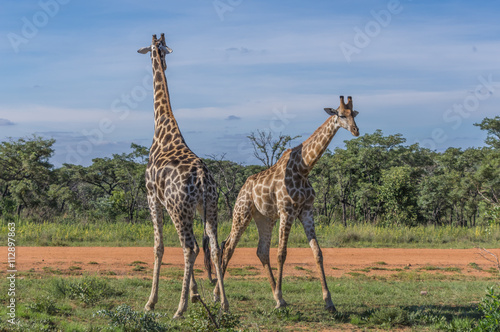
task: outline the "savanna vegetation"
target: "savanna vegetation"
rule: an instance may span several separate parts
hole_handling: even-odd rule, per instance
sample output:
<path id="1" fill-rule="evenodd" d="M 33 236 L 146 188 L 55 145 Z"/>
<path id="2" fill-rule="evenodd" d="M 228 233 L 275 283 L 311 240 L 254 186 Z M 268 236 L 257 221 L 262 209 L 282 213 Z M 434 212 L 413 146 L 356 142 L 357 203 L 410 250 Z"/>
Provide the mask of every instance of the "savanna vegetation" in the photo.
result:
<path id="1" fill-rule="evenodd" d="M 317 225 L 330 225 L 338 223 L 343 225 L 412 226 L 424 225 L 468 227 L 482 226 L 487 227 L 497 222 L 500 214 L 499 202 L 500 190 L 500 117 L 485 119 L 476 126 L 487 132 L 486 147 L 462 149 L 450 148 L 441 153 L 422 148 L 418 144 L 408 145 L 401 134 L 385 136 L 380 130 L 345 142 L 345 147 L 326 152 L 312 171 L 310 180 L 316 192 L 315 212 Z M 56 168 L 49 162 L 54 152 L 54 140 L 34 136 L 29 138 L 11 139 L 0 143 L 0 219 L 16 217 L 36 223 L 47 222 L 98 223 L 123 221 L 129 223 L 141 223 L 149 219 L 145 190 L 144 175 L 148 157 L 148 148 L 131 144 L 131 152 L 95 159 L 90 166 L 67 164 Z M 261 132 L 248 136 L 255 148 L 255 155 L 264 165 L 243 166 L 218 155 L 205 159 L 218 185 L 220 218 L 222 222 L 230 221 L 233 206 L 239 190 L 248 176 L 260 171 L 275 162 L 293 138 L 281 135 L 277 138 Z"/>
<path id="2" fill-rule="evenodd" d="M 241 277 L 226 283 L 227 295 L 231 305 L 231 312 L 223 314 L 209 298 L 213 286 L 206 280 L 199 280 L 200 291 L 214 319 L 210 319 L 206 310 L 199 302 L 190 305 L 184 319 L 172 321 L 181 287 L 180 276 L 163 280 L 160 284 L 161 299 L 158 303 L 155 312 L 143 312 L 145 297 L 150 288 L 150 281 L 145 278 L 115 278 L 89 275 L 68 277 L 63 275 L 40 277 L 38 272 L 27 272 L 17 281 L 17 325 L 12 325 L 3 318 L 0 322 L 0 331 L 197 331 L 292 331 L 363 330 L 464 331 L 497 331 L 500 314 L 500 288 L 491 285 L 491 278 L 476 279 L 457 273 L 452 276 L 412 271 L 403 271 L 385 276 L 367 276 L 362 273 L 352 276 L 333 279 L 329 278 L 333 299 L 339 311 L 333 315 L 324 310 L 321 304 L 321 287 L 319 282 L 308 277 L 286 277 L 283 288 L 290 306 L 283 309 L 273 309 L 275 302 L 270 294 L 267 280 Z M 0 298 L 2 303 L 6 302 L 7 286 L 3 282 L 0 286 Z M 0 316 L 7 317 L 7 305 L 1 305 Z"/>
<path id="3" fill-rule="evenodd" d="M 500 319 L 500 290 L 498 286 L 498 270 L 490 268 L 490 276 L 476 276 L 462 273 L 461 268 L 400 270 L 383 275 L 371 275 L 365 271 L 354 272 L 339 278 L 328 278 L 333 300 L 339 312 L 333 315 L 322 309 L 320 284 L 313 274 L 306 277 L 287 277 L 283 287 L 289 307 L 275 310 L 267 279 L 251 276 L 244 268 L 226 282 L 226 290 L 231 307 L 231 312 L 224 315 L 210 299 L 213 286 L 202 277 L 203 271 L 195 270 L 202 296 L 212 317 L 200 303 L 191 304 L 184 320 L 172 320 L 181 286 L 180 274 L 164 268 L 160 288 L 161 298 L 154 313 L 144 312 L 143 307 L 151 285 L 151 270 L 133 270 L 145 275 L 118 279 L 110 275 L 87 275 L 78 265 L 65 272 L 48 267 L 39 270 L 20 271 L 16 277 L 16 325 L 0 320 L 0 331 L 247 331 L 332 330 L 368 330 L 375 329 L 429 331 L 498 331 Z M 409 146 L 400 134 L 385 136 L 380 130 L 345 142 L 345 147 L 326 152 L 309 176 L 316 193 L 315 211 L 319 241 L 323 247 L 427 247 L 439 248 L 497 247 L 500 240 L 500 117 L 484 119 L 478 126 L 488 133 L 486 147 L 463 149 L 450 148 L 443 152 L 430 151 L 415 144 Z M 16 221 L 16 246 L 60 245 L 151 246 L 153 237 L 145 195 L 144 172 L 147 163 L 148 148 L 133 144 L 130 152 L 96 159 L 88 166 L 66 164 L 60 167 L 51 165 L 54 140 L 35 136 L 0 142 L 0 238 L 8 234 L 7 223 Z M 220 238 L 229 233 L 232 208 L 239 190 L 247 177 L 271 165 L 293 138 L 281 135 L 277 138 L 258 132 L 249 136 L 261 165 L 244 166 L 219 156 L 211 156 L 205 160 L 219 186 Z M 293 224 L 288 246 L 303 247 L 309 246 L 300 224 Z M 8 283 L 0 283 L 0 316 L 7 317 L 9 298 Z M 241 238 L 241 246 L 256 246 L 259 234 L 252 224 Z M 178 240 L 172 223 L 165 223 L 165 246 L 178 246 Z M 204 228 L 198 221 L 194 231 L 200 236 Z M 471 269 L 481 269 L 476 263 L 470 262 Z M 0 270 L 0 277 L 5 278 L 7 273 Z"/>

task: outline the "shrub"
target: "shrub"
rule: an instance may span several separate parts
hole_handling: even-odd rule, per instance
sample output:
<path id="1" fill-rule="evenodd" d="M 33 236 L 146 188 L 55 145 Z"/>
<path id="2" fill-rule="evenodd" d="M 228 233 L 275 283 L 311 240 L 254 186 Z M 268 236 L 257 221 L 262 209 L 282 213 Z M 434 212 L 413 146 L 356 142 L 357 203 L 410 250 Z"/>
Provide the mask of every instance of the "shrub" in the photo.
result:
<path id="1" fill-rule="evenodd" d="M 120 295 L 121 293 L 115 290 L 110 287 L 107 280 L 96 277 L 87 277 L 79 278 L 74 280 L 66 279 L 55 279 L 53 283 L 54 290 L 57 295 L 73 299 L 77 299 L 83 302 L 85 305 L 92 306 L 104 299 L 114 295 Z"/>
<path id="2" fill-rule="evenodd" d="M 54 300 L 50 297 L 46 297 L 40 298 L 35 300 L 27 306 L 27 309 L 31 310 L 33 312 L 41 313 L 45 313 L 52 316 L 57 315 L 60 311 L 60 310 L 55 304 Z"/>
<path id="3" fill-rule="evenodd" d="M 163 317 L 162 315 L 150 312 L 140 312 L 134 311 L 129 305 L 121 305 L 113 310 L 101 310 L 96 312 L 94 316 L 108 317 L 110 320 L 109 326 L 120 328 L 127 332 L 129 331 L 140 332 L 160 332 L 167 331 L 170 329 L 156 320 L 161 317 Z"/>
<path id="4" fill-rule="evenodd" d="M 233 331 L 240 323 L 239 317 L 229 312 L 222 311 L 220 307 L 220 303 L 207 303 L 208 313 L 202 303 L 198 302 L 187 316 L 186 321 L 190 328 L 189 331 L 200 332 L 225 331 Z M 209 312 L 212 316 L 219 328 L 216 327 L 209 316 Z"/>
<path id="5" fill-rule="evenodd" d="M 374 312 L 369 318 L 369 322 L 376 325 L 381 325 L 386 327 L 390 327 L 400 325 L 408 325 L 408 312 L 398 307 L 390 307 L 388 308 L 382 308 Z"/>
<path id="6" fill-rule="evenodd" d="M 474 331 L 481 332 L 496 332 L 500 331 L 500 295 L 496 293 L 495 288 L 493 286 L 489 288 L 485 298 L 483 298 L 480 304 L 478 310 L 482 313 L 483 317 L 478 323 L 478 324 Z"/>

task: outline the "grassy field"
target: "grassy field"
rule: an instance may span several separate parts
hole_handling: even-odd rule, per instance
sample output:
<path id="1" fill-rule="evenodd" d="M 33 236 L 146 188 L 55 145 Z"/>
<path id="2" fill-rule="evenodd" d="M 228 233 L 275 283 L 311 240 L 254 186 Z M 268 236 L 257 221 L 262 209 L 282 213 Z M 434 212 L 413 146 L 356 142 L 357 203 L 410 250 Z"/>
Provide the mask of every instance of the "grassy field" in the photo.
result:
<path id="1" fill-rule="evenodd" d="M 213 288 L 203 277 L 203 271 L 195 271 L 202 297 L 226 330 L 261 331 L 395 330 L 400 331 L 470 331 L 486 316 L 479 309 L 489 287 L 496 286 L 497 298 L 500 291 L 499 274 L 493 271 L 490 276 L 479 277 L 463 274 L 459 269 L 447 271 L 419 269 L 380 276 L 352 273 L 340 278 L 328 278 L 333 300 L 339 312 L 332 315 L 324 310 L 319 281 L 314 277 L 285 277 L 283 288 L 284 297 L 291 306 L 281 310 L 273 309 L 275 304 L 267 280 L 254 276 L 254 271 L 230 271 L 225 283 L 231 307 L 231 314 L 220 316 L 210 297 Z M 155 314 L 144 314 L 143 307 L 149 295 L 151 280 L 149 273 L 139 277 L 118 278 L 111 276 L 80 275 L 79 270 L 60 274 L 45 268 L 41 272 L 29 271 L 16 274 L 16 314 L 20 321 L 16 328 L 7 323 L 8 283 L 0 282 L 0 331 L 210 331 L 215 329 L 201 304 L 190 304 L 184 320 L 171 320 L 177 307 L 181 286 L 182 270 L 164 269 L 160 286 L 160 298 Z M 399 227 L 385 228 L 368 225 L 351 225 L 346 228 L 336 224 L 327 227 L 320 225 L 316 228 L 320 244 L 324 247 L 470 248 L 475 247 L 498 248 L 500 228 L 426 227 Z M 152 246 L 153 236 L 151 223 L 39 223 L 16 221 L 16 246 Z M 291 230 L 289 247 L 308 247 L 302 226 L 296 223 Z M 256 227 L 252 223 L 240 241 L 240 246 L 255 247 L 258 239 Z M 179 246 L 176 232 L 170 222 L 165 226 L 165 245 Z M 6 243 L 7 221 L 0 219 L 0 234 L 2 243 Z M 224 222 L 219 229 L 219 240 L 225 238 L 230 230 L 230 224 Z M 199 240 L 203 230 L 201 224 L 197 222 L 195 230 Z M 277 228 L 271 245 L 277 247 Z M 6 271 L 0 271 L 0 276 L 4 281 L 7 276 Z"/>
<path id="2" fill-rule="evenodd" d="M 376 329 L 430 331 L 466 331 L 482 318 L 477 306 L 490 286 L 496 284 L 498 289 L 498 276 L 481 279 L 477 279 L 457 274 L 450 277 L 437 273 L 433 274 L 424 272 L 401 272 L 382 277 L 369 277 L 362 275 L 328 280 L 334 301 L 339 312 L 331 315 L 323 309 L 320 282 L 311 278 L 285 277 L 283 293 L 290 306 L 279 311 L 272 308 L 275 304 L 267 280 L 241 277 L 226 279 L 226 287 L 232 313 L 221 318 L 236 330 L 257 331 L 322 331 L 334 329 Z M 184 320 L 171 320 L 177 306 L 181 287 L 180 276 L 160 281 L 160 298 L 156 308 L 157 315 L 146 315 L 142 309 L 149 294 L 150 280 L 139 278 L 116 279 L 91 276 L 68 277 L 40 276 L 29 272 L 17 278 L 17 316 L 20 320 L 19 328 L 15 329 L 3 318 L 0 327 L 0 331 L 138 331 L 138 326 L 148 326 L 150 331 L 207 331 L 213 328 L 200 303 L 190 304 Z M 217 311 L 209 297 L 213 288 L 206 280 L 199 279 L 199 292 L 217 316 Z M 0 290 L 1 318 L 7 317 L 7 285 L 3 282 Z"/>
<path id="3" fill-rule="evenodd" d="M 347 227 L 337 224 L 327 226 L 317 225 L 316 230 L 319 242 L 322 247 L 339 247 L 430 248 L 471 248 L 479 246 L 489 248 L 497 248 L 500 241 L 500 226 L 466 228 L 453 226 L 381 227 L 365 224 L 350 225 Z M 21 220 L 16 222 L 16 246 L 153 246 L 153 228 L 151 222 L 137 223 L 126 223 L 122 222 L 110 223 L 87 222 L 35 223 Z M 294 223 L 289 239 L 289 247 L 307 247 L 308 243 L 302 227 L 300 223 Z M 239 245 L 243 247 L 256 247 L 258 240 L 258 233 L 254 222 L 252 222 L 241 238 Z M 178 236 L 171 222 L 166 222 L 164 232 L 165 246 L 179 246 Z M 223 240 L 230 233 L 231 223 L 221 223 L 219 227 L 219 241 Z M 0 243 L 6 243 L 7 229 L 7 221 L 0 219 Z M 202 224 L 198 221 L 195 225 L 195 234 L 200 242 L 203 229 Z M 278 227 L 274 228 L 272 246 L 277 246 L 278 234 Z"/>

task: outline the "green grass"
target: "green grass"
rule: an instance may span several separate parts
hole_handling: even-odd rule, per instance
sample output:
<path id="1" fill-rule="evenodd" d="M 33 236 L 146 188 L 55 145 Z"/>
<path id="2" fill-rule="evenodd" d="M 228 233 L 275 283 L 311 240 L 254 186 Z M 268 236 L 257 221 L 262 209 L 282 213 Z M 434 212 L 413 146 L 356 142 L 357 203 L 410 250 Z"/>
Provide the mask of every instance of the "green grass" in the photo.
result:
<path id="1" fill-rule="evenodd" d="M 467 228 L 450 226 L 386 227 L 379 227 L 367 224 L 358 224 L 345 227 L 337 223 L 328 226 L 320 225 L 315 226 L 319 244 L 323 247 L 339 247 L 360 248 L 365 247 L 382 248 L 472 248 L 476 247 L 497 248 L 500 241 L 500 226 Z M 117 222 L 113 223 L 103 222 L 85 222 L 35 223 L 22 220 L 16 222 L 16 242 L 18 246 L 153 246 L 153 228 L 151 222 L 133 223 Z M 299 223 L 294 223 L 289 236 L 288 247 L 309 247 L 308 243 L 302 227 Z M 254 222 L 252 222 L 242 236 L 238 245 L 244 247 L 256 247 L 258 240 L 258 233 Z M 177 231 L 171 222 L 166 222 L 164 230 L 164 241 L 166 246 L 179 246 Z M 231 224 L 226 222 L 219 225 L 219 241 L 225 239 L 230 232 Z M 7 221 L 0 219 L 0 241 L 6 244 Z M 202 222 L 196 221 L 194 229 L 195 234 L 199 240 L 203 232 Z M 278 243 L 278 227 L 275 226 L 271 245 L 276 247 Z"/>
<path id="2" fill-rule="evenodd" d="M 303 330 L 352 329 L 352 325 L 359 329 L 381 328 L 388 329 L 408 327 L 416 331 L 452 330 L 451 326 L 473 326 L 482 316 L 477 309 L 489 286 L 498 285 L 498 279 L 475 279 L 463 276 L 442 279 L 434 274 L 401 272 L 388 277 L 371 278 L 364 275 L 338 278 L 327 278 L 338 313 L 330 314 L 323 309 L 321 286 L 319 280 L 310 280 L 306 277 L 285 277 L 283 285 L 283 296 L 289 305 L 286 309 L 274 310 L 275 303 L 269 284 L 264 278 L 250 279 L 225 279 L 226 291 L 230 304 L 232 316 L 227 319 L 239 319 L 238 328 L 250 331 L 267 330 L 272 331 Z M 154 315 L 144 315 L 143 307 L 149 295 L 152 281 L 139 278 L 122 278 L 118 279 L 92 276 L 74 277 L 45 277 L 41 279 L 28 277 L 17 280 L 16 299 L 16 315 L 21 321 L 18 331 L 42 330 L 47 331 L 97 331 L 109 326 L 114 318 L 127 317 L 173 331 L 190 331 L 195 324 L 201 324 L 198 312 L 204 312 L 200 304 L 189 304 L 185 320 L 171 320 L 177 308 L 182 281 L 173 279 L 160 281 L 159 300 Z M 199 291 L 206 303 L 210 304 L 213 287 L 207 280 L 198 278 Z M 1 283 L 0 288 L 0 315 L 6 318 L 8 301 L 6 283 Z M 0 322 L 0 330 L 13 330 L 6 320 Z M 421 296 L 421 291 L 427 291 L 427 296 Z"/>
<path id="3" fill-rule="evenodd" d="M 468 264 L 468 266 L 476 270 L 480 271 L 484 270 L 477 264 L 478 263 L 472 262 Z"/>
<path id="4" fill-rule="evenodd" d="M 147 265 L 147 263 L 142 261 L 135 261 L 129 264 L 130 266 L 137 265 L 142 265 L 140 264 L 144 265 Z"/>
<path id="5" fill-rule="evenodd" d="M 131 270 L 134 271 L 144 271 L 147 269 L 143 266 L 139 265 L 135 265 L 133 269 Z"/>
<path id="6" fill-rule="evenodd" d="M 227 269 L 228 273 L 232 276 L 237 276 L 241 277 L 248 276 L 254 276 L 259 274 L 259 273 L 255 267 L 251 266 L 245 266 L 247 267 L 238 268 L 240 267 L 229 268 Z"/>
<path id="7" fill-rule="evenodd" d="M 430 265 L 428 265 L 418 269 L 416 270 L 431 271 L 440 271 L 451 272 L 455 272 L 459 273 L 463 270 L 457 267 L 438 267 Z"/>
<path id="8" fill-rule="evenodd" d="M 167 268 L 162 268 L 160 273 L 161 275 L 162 276 L 170 279 L 174 278 L 172 279 L 182 280 L 184 275 L 184 269 L 179 268 L 175 267 L 165 267 Z"/>

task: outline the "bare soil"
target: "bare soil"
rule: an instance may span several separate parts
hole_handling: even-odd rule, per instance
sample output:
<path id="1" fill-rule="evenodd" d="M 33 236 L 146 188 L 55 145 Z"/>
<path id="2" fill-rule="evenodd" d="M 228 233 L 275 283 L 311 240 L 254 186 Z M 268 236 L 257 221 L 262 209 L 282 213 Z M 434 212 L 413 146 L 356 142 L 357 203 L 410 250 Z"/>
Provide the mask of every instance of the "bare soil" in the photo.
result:
<path id="1" fill-rule="evenodd" d="M 415 271 L 433 273 L 452 274 L 481 277 L 489 277 L 495 272 L 496 264 L 482 257 L 479 249 L 384 249 L 364 248 L 360 249 L 338 248 L 323 248 L 323 253 L 326 276 L 339 277 L 360 274 L 371 276 L 391 275 L 403 271 Z M 153 248 L 143 247 L 16 247 L 16 265 L 18 271 L 43 275 L 61 274 L 65 275 L 96 274 L 123 277 L 132 276 L 151 277 L 154 257 Z M 257 256 L 255 248 L 237 248 L 228 267 L 228 277 L 265 277 L 261 264 Z M 316 264 L 310 248 L 289 248 L 285 265 L 284 276 L 296 276 L 317 277 Z M 181 248 L 166 247 L 163 259 L 162 277 L 167 278 L 181 278 L 184 262 Z M 197 276 L 205 276 L 203 264 L 203 253 L 200 253 L 195 264 L 195 272 Z M 276 267 L 276 249 L 271 249 L 271 266 Z M 490 249 L 492 253 L 500 257 L 500 249 Z M 7 253 L 7 247 L 3 247 L 3 251 Z M 4 268 L 8 263 L 3 261 Z"/>

